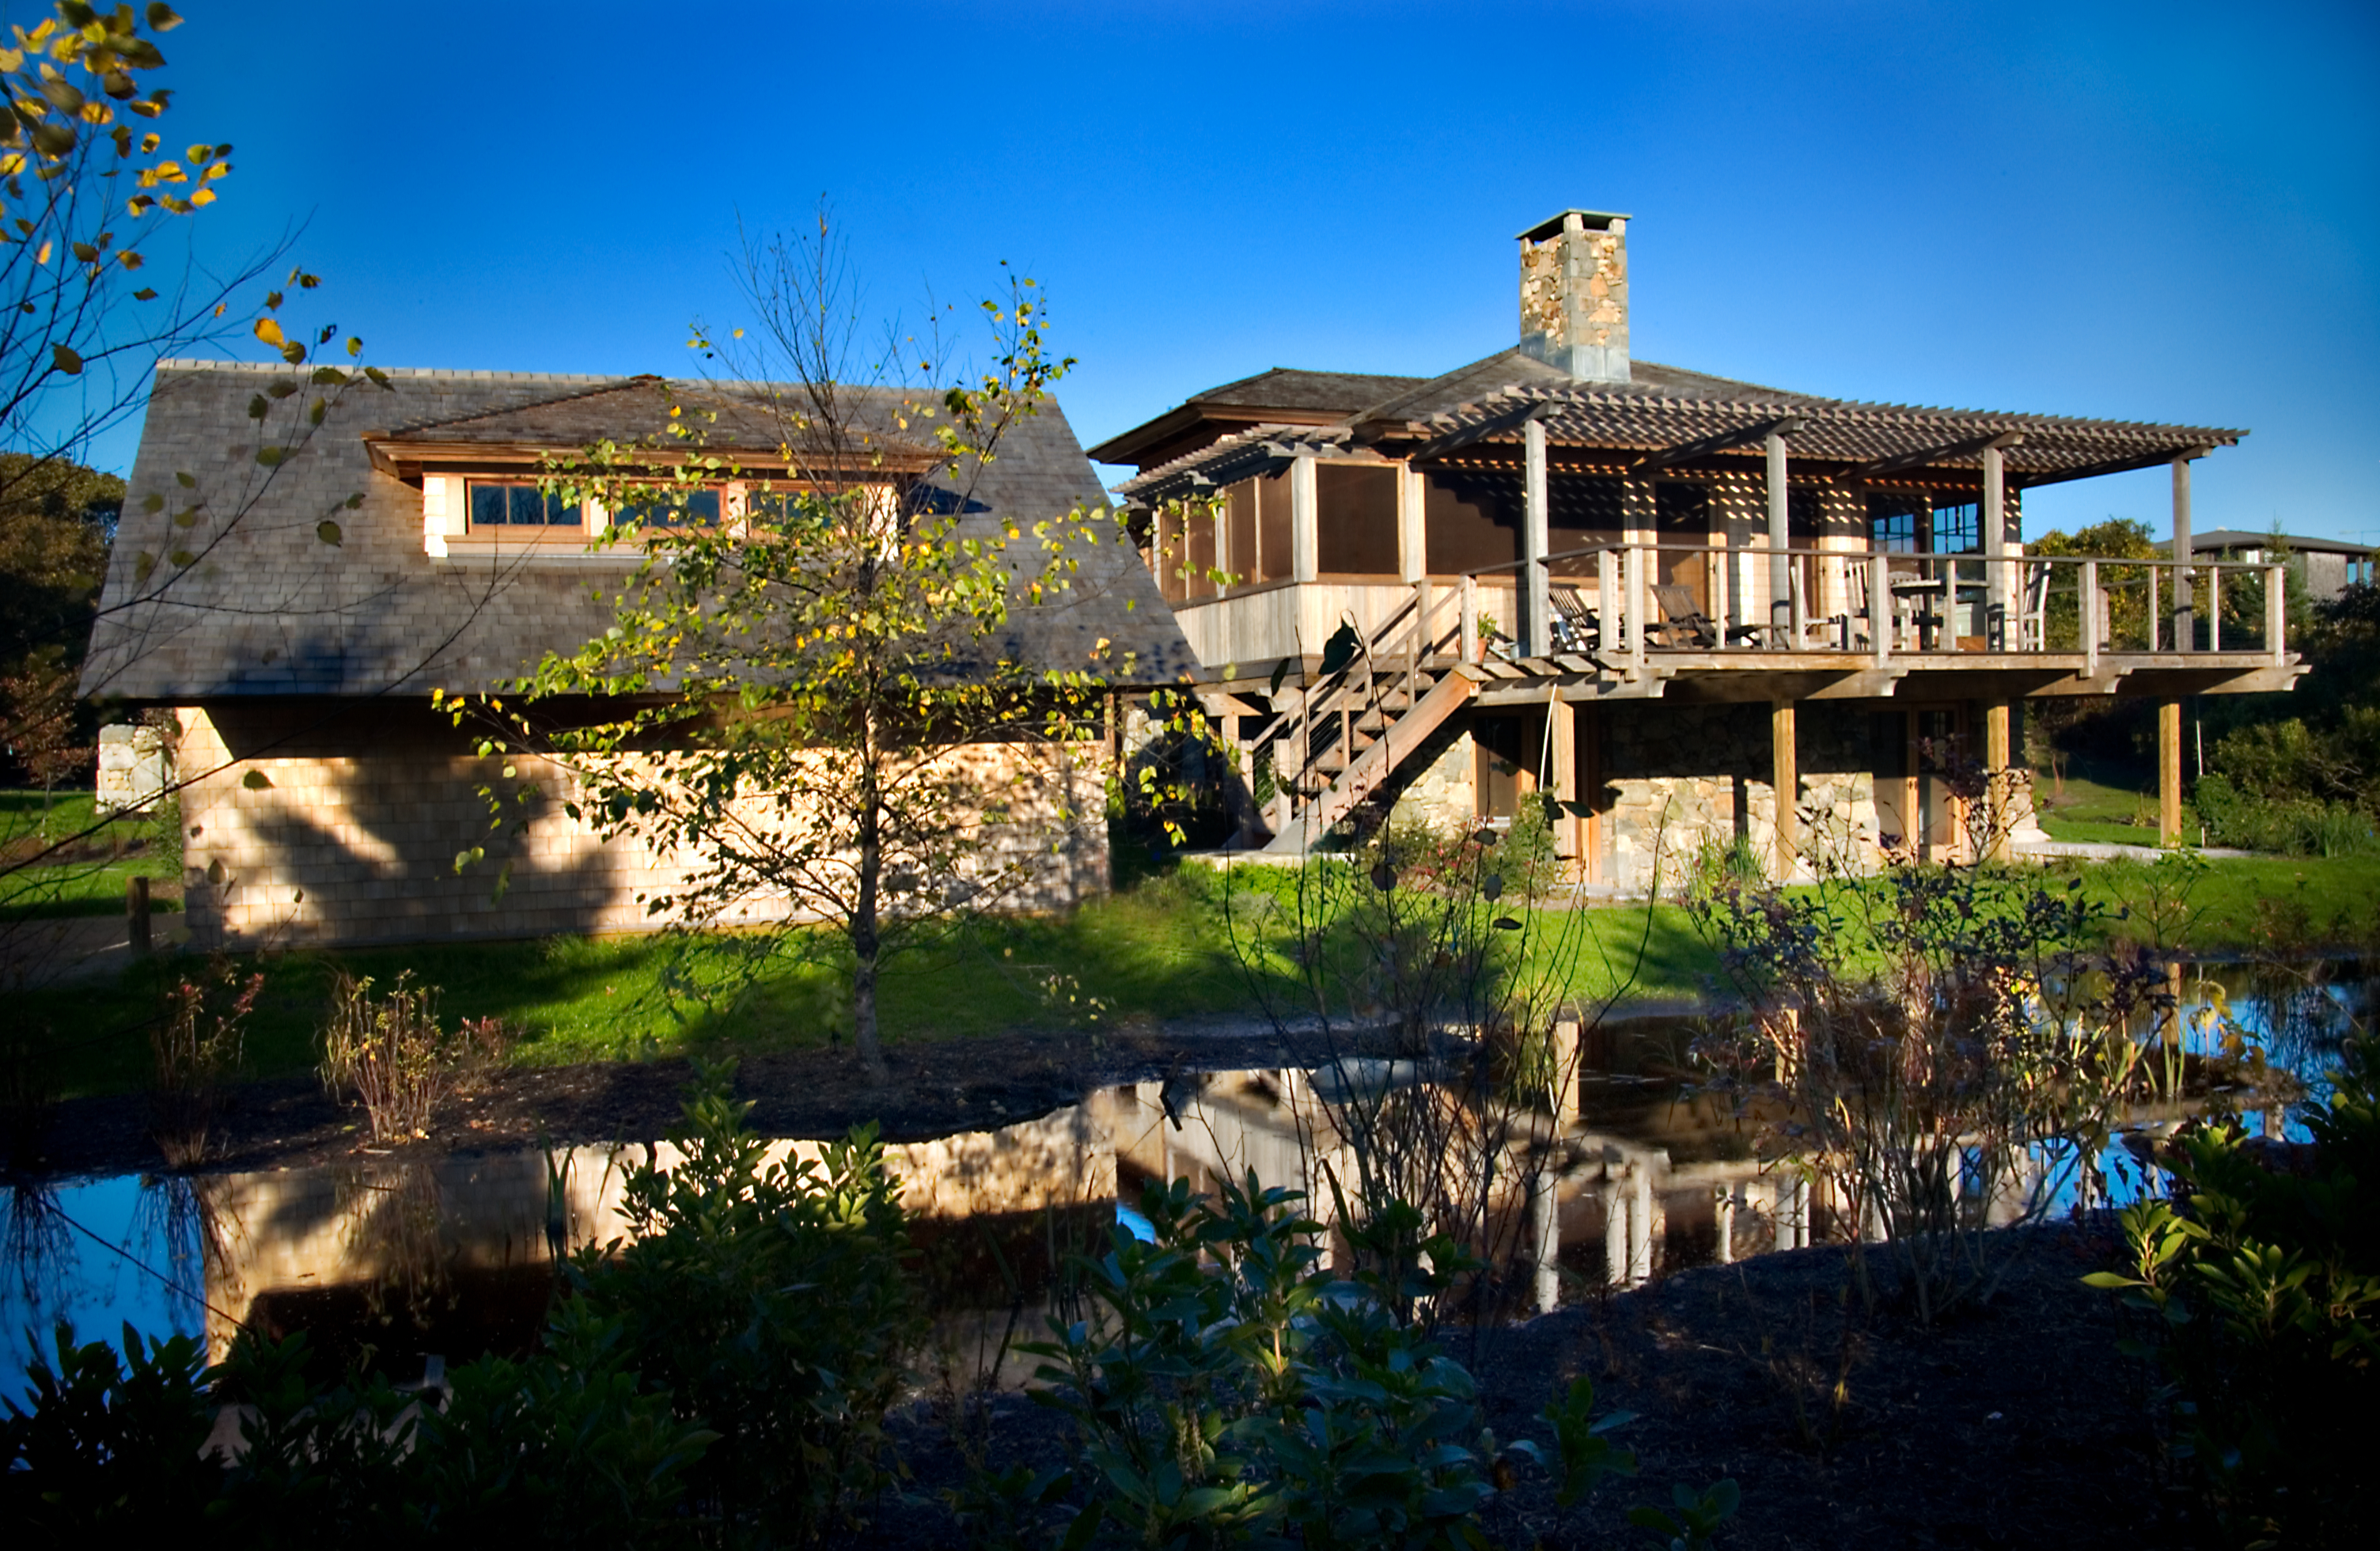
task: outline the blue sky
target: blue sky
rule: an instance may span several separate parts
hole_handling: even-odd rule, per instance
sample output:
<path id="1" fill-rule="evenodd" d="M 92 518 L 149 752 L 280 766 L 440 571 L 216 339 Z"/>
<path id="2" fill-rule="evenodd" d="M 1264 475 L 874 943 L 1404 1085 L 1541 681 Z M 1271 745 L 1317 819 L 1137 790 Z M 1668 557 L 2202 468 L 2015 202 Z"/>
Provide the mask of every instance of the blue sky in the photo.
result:
<path id="1" fill-rule="evenodd" d="M 1431 373 L 1509 345 L 1515 335 L 1513 233 L 1569 204 L 1629 212 L 1637 356 L 1845 397 L 2250 427 L 2252 437 L 2198 466 L 2196 525 L 2380 538 L 2380 11 L 2367 5 L 1921 5 L 1272 6 L 574 5 L 188 0 L 188 25 L 167 37 L 176 137 L 234 141 L 236 174 L 203 224 L 205 251 L 226 257 L 301 222 L 298 257 L 326 278 L 321 307 L 390 366 L 682 373 L 688 319 L 737 320 L 723 259 L 737 229 L 802 224 L 827 197 L 880 309 L 986 295 L 1005 259 L 1047 287 L 1057 345 L 1081 359 L 1061 398 L 1087 444 L 1212 384 L 1277 365 Z M 2029 530 L 2124 515 L 2166 527 L 2170 480 L 2155 470 L 2030 493 Z M 128 464 L 128 434 L 98 450 L 100 462 Z"/>

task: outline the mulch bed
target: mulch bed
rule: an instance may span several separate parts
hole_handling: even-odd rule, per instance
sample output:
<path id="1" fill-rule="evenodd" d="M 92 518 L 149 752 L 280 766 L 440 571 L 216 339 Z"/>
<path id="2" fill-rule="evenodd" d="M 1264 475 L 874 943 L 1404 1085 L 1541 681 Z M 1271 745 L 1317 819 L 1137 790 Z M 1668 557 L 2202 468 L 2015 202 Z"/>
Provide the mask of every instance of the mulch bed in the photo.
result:
<path id="1" fill-rule="evenodd" d="M 2189 1503 L 2160 1461 L 2146 1368 L 2117 1351 L 2122 1315 L 2116 1300 L 2078 1281 L 2120 1252 L 2103 1225 L 2031 1230 L 1993 1236 L 2004 1278 L 1995 1296 L 1924 1327 L 1901 1301 L 1887 1296 L 1871 1311 L 1851 1289 L 1848 1250 L 1828 1246 L 1692 1271 L 1486 1335 L 1475 1352 L 1462 1332 L 1448 1344 L 1472 1361 L 1497 1437 L 1551 1436 L 1535 1414 L 1576 1375 L 1593 1379 L 1599 1409 L 1637 1413 L 1613 1438 L 1637 1453 L 1638 1477 L 1609 1481 L 1589 1501 L 1563 1513 L 1542 1481 L 1524 1479 L 1492 1504 L 1485 1528 L 1499 1545 L 1571 1547 L 1645 1545 L 1645 1533 L 1625 1521 L 1629 1506 L 1669 1503 L 1671 1484 L 1737 1481 L 1742 1506 L 1718 1544 L 1734 1551 L 1894 1551 L 1903 1548 L 2058 1547 L 2192 1541 Z M 1073 1463 L 1073 1436 L 1060 1418 L 1019 1396 L 1001 1396 L 991 1405 L 991 1462 Z M 916 1495 L 929 1501 L 957 1477 L 957 1455 L 931 1407 L 917 1407 L 901 1423 Z M 935 1507 L 892 1508 L 869 1539 L 886 1546 L 951 1545 L 949 1520 Z"/>

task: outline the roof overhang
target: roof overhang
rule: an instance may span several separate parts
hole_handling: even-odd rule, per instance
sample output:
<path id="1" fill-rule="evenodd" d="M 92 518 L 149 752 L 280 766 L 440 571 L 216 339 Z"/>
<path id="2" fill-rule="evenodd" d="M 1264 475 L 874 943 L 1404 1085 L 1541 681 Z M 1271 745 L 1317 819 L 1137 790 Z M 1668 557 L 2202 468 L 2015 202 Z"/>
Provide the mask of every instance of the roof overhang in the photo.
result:
<path id="1" fill-rule="evenodd" d="M 412 483 L 430 472 L 530 472 L 558 466 L 584 466 L 587 450 L 583 447 L 536 443 L 441 440 L 368 434 L 362 438 L 374 469 Z M 620 471 L 676 469 L 698 458 L 719 458 L 736 470 L 765 479 L 774 475 L 816 476 L 824 459 L 787 458 L 783 448 L 751 449 L 692 446 L 645 449 L 619 463 Z M 843 477 L 863 480 L 870 476 L 915 477 L 929 473 L 947 461 L 947 455 L 931 450 L 869 448 L 862 460 L 849 460 Z"/>

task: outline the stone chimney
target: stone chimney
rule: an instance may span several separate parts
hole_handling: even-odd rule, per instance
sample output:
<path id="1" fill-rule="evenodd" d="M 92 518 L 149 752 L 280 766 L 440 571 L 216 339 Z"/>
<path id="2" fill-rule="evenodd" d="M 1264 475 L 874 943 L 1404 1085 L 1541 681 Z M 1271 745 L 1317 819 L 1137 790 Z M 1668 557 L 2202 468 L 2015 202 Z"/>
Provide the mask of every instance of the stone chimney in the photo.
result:
<path id="1" fill-rule="evenodd" d="M 1527 355 L 1588 382 L 1623 383 L 1630 381 L 1627 263 L 1624 234 L 1629 216 L 1620 213 L 1568 210 L 1520 234 L 1520 347 Z"/>

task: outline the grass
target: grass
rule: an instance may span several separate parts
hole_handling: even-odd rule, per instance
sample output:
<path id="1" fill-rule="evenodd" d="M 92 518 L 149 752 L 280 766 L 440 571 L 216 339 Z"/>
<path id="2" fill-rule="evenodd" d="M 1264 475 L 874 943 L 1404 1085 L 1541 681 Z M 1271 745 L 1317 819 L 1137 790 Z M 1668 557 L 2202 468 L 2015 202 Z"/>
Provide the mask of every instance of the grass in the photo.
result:
<path id="1" fill-rule="evenodd" d="M 516 1059 L 528 1064 L 631 1060 L 666 1055 L 790 1050 L 827 1046 L 848 1027 L 847 969 L 830 933 L 813 932 L 755 963 L 757 939 L 631 936 L 420 945 L 279 954 L 265 963 L 266 987 L 246 1033 L 246 1068 L 259 1076 L 310 1071 L 339 971 L 386 981 L 407 969 L 440 990 L 443 1019 L 499 1016 L 523 1030 Z M 1086 1039 L 1127 1019 L 1258 1013 L 1260 991 L 1293 1016 L 1304 1001 L 1285 962 L 1273 961 L 1255 986 L 1234 954 L 1220 908 L 1227 898 L 1243 918 L 1259 899 L 1281 900 L 1296 882 L 1291 869 L 1243 868 L 1226 878 L 1192 869 L 1154 878 L 1063 916 L 987 919 L 889 962 L 881 982 L 880 1017 L 887 1042 L 970 1038 L 1026 1028 Z M 2113 935 L 2205 951 L 2350 949 L 2380 941 L 2380 857 L 2213 860 L 2183 856 L 2155 863 L 2063 861 L 2047 869 L 2049 882 L 2074 876 L 2114 914 Z M 1682 908 L 1662 905 L 1540 913 L 1527 939 L 1526 971 L 1560 979 L 1573 997 L 1597 1000 L 1633 976 L 1633 995 L 1671 996 L 1701 990 L 1715 962 Z M 23 996 L 11 1008 L 16 1020 L 48 1033 L 67 1094 L 133 1090 L 147 1081 L 147 1030 L 168 976 L 193 973 L 188 959 L 138 963 L 115 981 Z"/>
<path id="2" fill-rule="evenodd" d="M 2157 796 L 2153 784 L 2142 782 L 2130 772 L 2095 765 L 2091 777 L 2070 772 L 2063 783 L 2062 796 L 2051 803 L 2052 783 L 2037 776 L 2035 785 L 2036 813 L 2042 828 L 2055 842 L 2157 845 L 2156 819 Z"/>
<path id="3" fill-rule="evenodd" d="M 140 844 L 140 849 L 123 858 L 113 856 L 106 840 L 87 842 L 72 859 L 29 866 L 28 859 L 50 842 L 82 831 L 98 821 L 94 794 L 84 789 L 44 795 L 37 790 L 0 789 L 0 922 L 111 915 L 124 912 L 126 879 L 138 876 L 178 885 L 178 856 L 161 842 L 158 820 L 150 817 L 128 817 L 111 821 L 105 833 Z M 181 907 L 176 891 L 164 890 L 152 892 L 152 910 L 172 912 Z"/>

